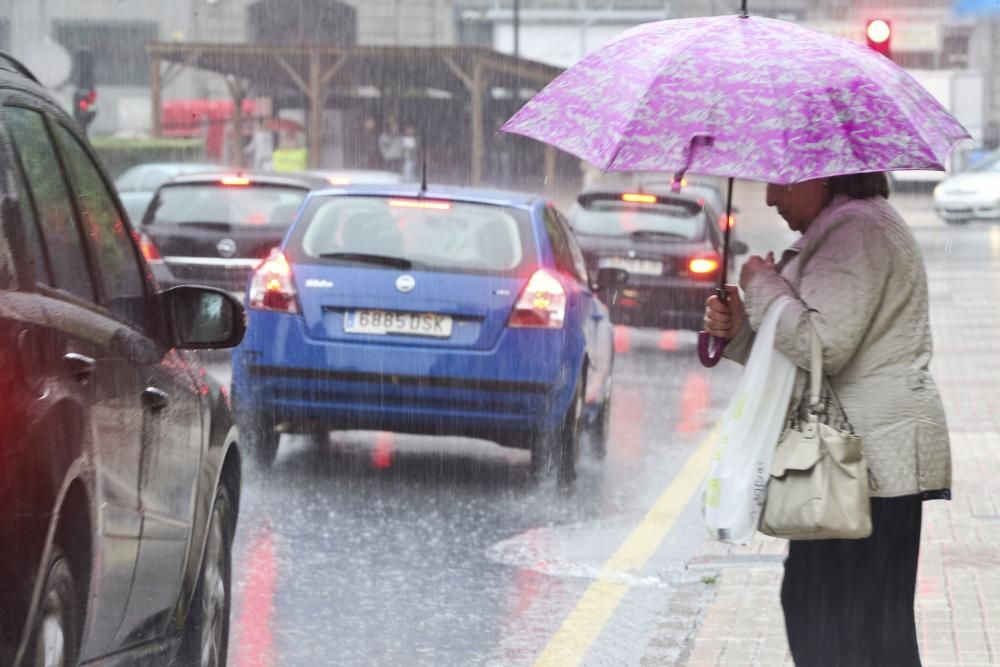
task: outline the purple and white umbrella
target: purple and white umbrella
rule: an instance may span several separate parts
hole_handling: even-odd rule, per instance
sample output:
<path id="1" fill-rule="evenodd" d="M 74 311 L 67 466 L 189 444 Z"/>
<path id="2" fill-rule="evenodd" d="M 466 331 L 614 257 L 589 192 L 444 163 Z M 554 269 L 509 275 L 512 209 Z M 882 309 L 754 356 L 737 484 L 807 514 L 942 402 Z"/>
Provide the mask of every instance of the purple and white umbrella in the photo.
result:
<path id="1" fill-rule="evenodd" d="M 891 170 L 944 170 L 944 161 L 955 143 L 970 136 L 954 117 L 912 77 L 886 57 L 846 39 L 810 30 L 789 22 L 745 15 L 736 16 L 668 20 L 640 25 L 616 37 L 557 77 L 505 123 L 501 130 L 543 141 L 607 171 L 655 171 L 675 173 L 677 182 L 684 172 L 785 184 L 838 175 Z M 722 343 L 709 352 L 707 335 L 700 339 L 700 355 L 704 364 L 713 366 L 721 356 Z M 724 300 L 729 238 L 728 226 L 718 293 Z"/>

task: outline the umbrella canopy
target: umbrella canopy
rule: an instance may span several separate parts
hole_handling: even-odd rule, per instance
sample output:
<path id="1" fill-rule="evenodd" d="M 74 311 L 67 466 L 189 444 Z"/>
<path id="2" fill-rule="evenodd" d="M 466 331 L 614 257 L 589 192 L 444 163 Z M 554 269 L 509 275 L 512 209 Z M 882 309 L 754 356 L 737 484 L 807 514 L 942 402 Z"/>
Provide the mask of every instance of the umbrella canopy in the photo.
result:
<path id="1" fill-rule="evenodd" d="M 501 129 L 546 142 L 608 171 L 684 171 L 786 184 L 828 176 L 877 171 L 916 169 L 943 170 L 945 158 L 956 142 L 970 135 L 919 83 L 886 57 L 849 40 L 813 31 L 789 22 L 758 17 L 726 16 L 722 17 L 669 20 L 640 25 L 616 37 L 556 78 L 507 122 Z"/>

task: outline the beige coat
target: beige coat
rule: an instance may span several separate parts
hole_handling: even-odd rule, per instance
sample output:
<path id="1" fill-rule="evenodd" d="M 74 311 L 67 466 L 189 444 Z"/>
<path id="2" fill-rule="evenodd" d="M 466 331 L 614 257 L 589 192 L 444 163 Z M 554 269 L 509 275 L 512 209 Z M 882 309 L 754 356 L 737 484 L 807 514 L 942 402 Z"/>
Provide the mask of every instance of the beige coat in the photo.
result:
<path id="1" fill-rule="evenodd" d="M 906 223 L 885 199 L 854 200 L 835 196 L 785 256 L 780 272 L 760 270 L 746 287 L 745 302 L 751 329 L 758 329 L 770 304 L 782 294 L 794 299 L 784 310 L 778 325 L 775 345 L 801 369 L 808 369 L 810 337 L 807 329 L 811 320 L 823 345 L 823 365 L 856 432 L 862 437 L 874 496 L 891 497 L 951 488 L 951 462 L 948 433 L 942 402 L 928 367 L 932 356 L 926 272 L 918 246 Z M 752 333 L 745 327 L 726 349 L 726 356 L 743 362 L 752 342 Z M 803 370 L 796 389 L 803 387 Z"/>

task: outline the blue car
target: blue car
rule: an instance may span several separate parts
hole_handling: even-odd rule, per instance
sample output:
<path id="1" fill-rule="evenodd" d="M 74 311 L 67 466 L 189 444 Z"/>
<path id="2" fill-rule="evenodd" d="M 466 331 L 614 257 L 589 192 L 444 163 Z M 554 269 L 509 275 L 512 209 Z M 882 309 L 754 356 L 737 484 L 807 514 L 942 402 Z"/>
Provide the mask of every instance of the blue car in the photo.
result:
<path id="1" fill-rule="evenodd" d="M 485 190 L 389 184 L 313 192 L 308 196 L 283 242 L 253 274 L 247 288 L 248 329 L 245 341 L 233 354 L 233 395 L 242 436 L 258 465 L 269 466 L 276 456 L 280 433 L 318 434 L 340 429 L 368 429 L 481 438 L 532 451 L 532 472 L 542 476 L 555 472 L 563 482 L 574 480 L 582 432 L 587 430 L 596 454 L 603 455 L 610 409 L 613 333 L 607 308 L 597 295 L 612 293 L 628 276 L 621 269 L 606 269 L 590 277 L 582 253 L 561 213 L 538 196 Z"/>

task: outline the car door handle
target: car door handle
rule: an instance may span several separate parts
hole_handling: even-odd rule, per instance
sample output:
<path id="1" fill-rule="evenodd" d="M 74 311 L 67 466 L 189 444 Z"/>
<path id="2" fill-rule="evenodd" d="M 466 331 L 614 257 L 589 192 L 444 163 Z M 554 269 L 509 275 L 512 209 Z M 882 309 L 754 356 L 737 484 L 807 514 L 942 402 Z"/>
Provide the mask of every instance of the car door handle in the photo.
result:
<path id="1" fill-rule="evenodd" d="M 77 353 L 66 353 L 63 358 L 67 365 L 71 374 L 77 381 L 86 382 L 93 373 L 96 367 L 96 362 L 93 358 Z"/>
<path id="2" fill-rule="evenodd" d="M 592 320 L 598 322 L 604 319 L 604 317 L 603 313 L 597 312 L 593 312 L 590 316 Z"/>
<path id="3" fill-rule="evenodd" d="M 155 387 L 149 386 L 142 393 L 142 400 L 144 407 L 154 411 L 157 411 L 167 406 L 169 402 L 169 394 Z"/>

